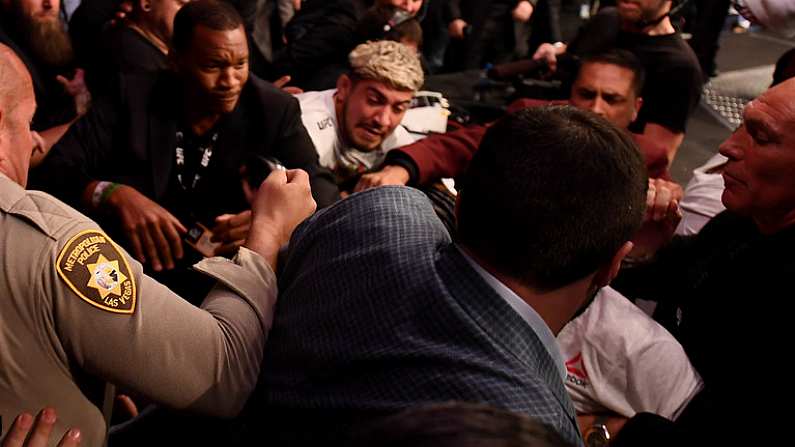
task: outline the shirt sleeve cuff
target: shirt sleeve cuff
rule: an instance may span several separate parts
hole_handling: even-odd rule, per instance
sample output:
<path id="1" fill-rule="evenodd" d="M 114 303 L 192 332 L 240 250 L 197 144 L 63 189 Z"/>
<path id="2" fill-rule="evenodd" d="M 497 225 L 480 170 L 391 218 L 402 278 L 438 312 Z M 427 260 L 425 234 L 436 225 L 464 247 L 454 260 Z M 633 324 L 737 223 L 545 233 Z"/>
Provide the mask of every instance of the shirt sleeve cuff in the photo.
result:
<path id="1" fill-rule="evenodd" d="M 409 186 L 416 186 L 419 181 L 419 171 L 417 165 L 411 157 L 403 153 L 399 150 L 393 150 L 388 153 L 384 165 L 395 165 L 404 168 L 409 174 L 409 179 L 406 185 Z"/>
<path id="2" fill-rule="evenodd" d="M 263 257 L 242 246 L 233 260 L 222 257 L 206 258 L 194 265 L 194 269 L 215 279 L 238 295 L 251 305 L 264 327 L 269 327 L 272 314 L 271 310 L 276 301 L 278 293 L 277 282 L 275 274 Z"/>

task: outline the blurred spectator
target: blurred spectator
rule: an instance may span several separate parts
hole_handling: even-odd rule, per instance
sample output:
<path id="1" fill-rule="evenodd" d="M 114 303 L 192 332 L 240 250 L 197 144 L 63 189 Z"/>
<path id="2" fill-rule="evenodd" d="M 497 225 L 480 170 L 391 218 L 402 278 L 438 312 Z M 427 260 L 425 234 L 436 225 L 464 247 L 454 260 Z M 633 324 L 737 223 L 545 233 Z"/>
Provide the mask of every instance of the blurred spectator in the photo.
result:
<path id="1" fill-rule="evenodd" d="M 356 24 L 352 40 L 354 46 L 371 41 L 388 40 L 402 43 L 418 54 L 423 42 L 422 30 L 417 19 L 401 9 L 391 6 L 377 5 L 367 10 Z M 335 87 L 340 76 L 349 72 L 350 68 L 347 55 L 346 57 L 336 61 L 329 61 L 313 75 L 313 85 L 320 90 L 329 90 Z"/>
<path id="2" fill-rule="evenodd" d="M 375 6 L 367 11 L 357 25 L 356 33 L 359 44 L 377 40 L 389 40 L 399 42 L 419 53 L 423 43 L 423 32 L 418 20 L 404 10 L 391 6 Z"/>
<path id="3" fill-rule="evenodd" d="M 178 11 L 189 0 L 145 0 L 133 3 L 132 11 L 115 26 L 109 27 L 102 35 L 101 49 L 92 59 L 89 68 L 89 79 L 92 90 L 112 88 L 114 82 L 120 73 L 153 72 L 168 69 L 168 53 L 172 38 L 174 17 Z"/>
<path id="4" fill-rule="evenodd" d="M 285 75 L 291 76 L 294 85 L 306 91 L 327 89 L 332 85 L 336 78 L 333 74 L 329 76 L 322 72 L 323 67 L 342 62 L 355 45 L 355 33 L 356 25 L 366 9 L 365 0 L 304 0 L 300 9 L 288 24 L 285 30 L 286 46 L 274 55 L 271 79 L 275 79 Z"/>
<path id="5" fill-rule="evenodd" d="M 510 61 L 513 57 L 516 44 L 514 30 L 514 22 L 527 23 L 533 14 L 537 0 L 450 0 L 447 4 L 446 18 L 448 25 L 448 31 L 451 39 L 446 58 L 445 66 L 450 70 L 481 68 L 487 62 L 496 64 Z"/>
<path id="6" fill-rule="evenodd" d="M 419 0 L 375 0 L 374 2 L 366 0 L 304 0 L 300 10 L 287 26 L 285 32 L 286 46 L 275 55 L 270 79 L 276 79 L 285 75 L 290 75 L 295 85 L 306 91 L 318 91 L 333 88 L 339 73 L 337 67 L 345 61 L 349 52 L 358 44 L 356 31 L 357 25 L 371 4 L 378 6 L 395 6 L 413 17 L 423 12 L 423 2 Z"/>
<path id="7" fill-rule="evenodd" d="M 697 0 L 696 5 L 696 15 L 691 26 L 692 36 L 688 42 L 693 49 L 699 61 L 702 73 L 707 77 L 715 77 L 718 73 L 715 59 L 719 48 L 719 39 L 728 13 L 731 0 Z"/>
<path id="8" fill-rule="evenodd" d="M 131 1 L 123 0 L 81 0 L 79 5 L 69 19 L 69 33 L 73 43 L 76 59 L 79 65 L 89 66 L 101 51 L 103 44 L 102 35 L 114 18 L 118 15 L 119 11 L 130 12 L 133 6 Z"/>
<path id="9" fill-rule="evenodd" d="M 764 26 L 775 32 L 791 37 L 795 34 L 795 5 L 788 0 L 744 0 L 733 2 L 740 13 L 753 22 Z"/>
<path id="10" fill-rule="evenodd" d="M 618 8 L 604 8 L 587 22 L 568 46 L 560 42 L 543 44 L 536 50 L 533 59 L 546 61 L 552 70 L 556 69 L 558 56 L 565 54 L 583 57 L 615 48 L 626 49 L 638 57 L 646 68 L 647 80 L 642 94 L 645 104 L 631 130 L 641 134 L 666 147 L 669 165 L 684 137 L 688 118 L 698 103 L 703 80 L 697 59 L 692 50 L 674 29 L 668 16 L 671 6 L 671 0 L 618 0 Z"/>
<path id="11" fill-rule="evenodd" d="M 0 41 L 13 49 L 26 65 L 33 80 L 36 101 L 38 108 L 32 124 L 34 130 L 38 131 L 44 142 L 44 153 L 57 142 L 75 120 L 87 112 L 91 102 L 91 96 L 85 84 L 83 70 L 75 68 L 72 44 L 60 15 L 60 0 L 9 0 L 0 3 Z M 33 161 L 34 166 L 40 159 L 39 153 Z"/>

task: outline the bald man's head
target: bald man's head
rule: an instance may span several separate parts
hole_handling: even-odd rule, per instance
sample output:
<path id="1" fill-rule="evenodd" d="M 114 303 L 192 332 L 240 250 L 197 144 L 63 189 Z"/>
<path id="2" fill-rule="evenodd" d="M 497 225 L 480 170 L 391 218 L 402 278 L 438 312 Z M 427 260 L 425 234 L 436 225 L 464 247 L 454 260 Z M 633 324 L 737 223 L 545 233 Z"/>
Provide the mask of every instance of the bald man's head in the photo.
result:
<path id="1" fill-rule="evenodd" d="M 35 100 L 31 78 L 25 66 L 15 53 L 8 47 L 0 44 L 0 171 L 11 179 L 24 186 L 27 180 L 27 176 L 30 159 L 34 146 L 30 125 L 35 109 Z"/>
<path id="2" fill-rule="evenodd" d="M 32 81 L 29 73 L 26 67 L 13 50 L 4 45 L 0 44 L 0 111 L 7 113 L 15 107 L 23 100 L 26 94 L 33 95 Z"/>

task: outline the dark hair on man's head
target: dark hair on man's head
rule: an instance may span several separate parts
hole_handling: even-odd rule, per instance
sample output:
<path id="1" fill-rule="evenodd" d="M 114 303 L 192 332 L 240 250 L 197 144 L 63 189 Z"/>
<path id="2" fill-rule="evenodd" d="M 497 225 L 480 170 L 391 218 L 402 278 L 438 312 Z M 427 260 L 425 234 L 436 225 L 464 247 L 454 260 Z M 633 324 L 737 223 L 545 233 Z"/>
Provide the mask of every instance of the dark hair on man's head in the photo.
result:
<path id="1" fill-rule="evenodd" d="M 771 87 L 775 86 L 795 76 L 795 48 L 793 48 L 784 53 L 777 61 L 775 65 L 775 69 L 773 75 L 773 80 L 770 86 Z"/>
<path id="2" fill-rule="evenodd" d="M 641 154 L 628 134 L 594 114 L 568 106 L 524 109 L 497 122 L 488 130 L 463 179 L 459 206 L 458 235 L 460 242 L 498 271 L 540 291 L 554 290 L 586 277 L 608 263 L 619 249 L 639 228 L 645 208 L 647 177 Z"/>
<path id="3" fill-rule="evenodd" d="M 404 38 L 412 42 L 416 43 L 418 48 L 422 48 L 423 38 L 423 32 L 418 20 L 401 9 L 391 5 L 377 5 L 370 8 L 358 22 L 356 28 L 356 34 L 358 42 L 364 42 L 378 40 L 389 40 L 401 42 Z"/>
<path id="4" fill-rule="evenodd" d="M 203 26 L 215 31 L 226 31 L 238 29 L 243 26 L 243 21 L 236 9 L 227 2 L 215 0 L 192 0 L 179 10 L 175 17 L 172 41 L 172 48 L 178 52 L 182 52 L 188 49 L 192 42 L 194 30 L 198 26 Z"/>
<path id="5" fill-rule="evenodd" d="M 352 447 L 376 446 L 381 447 L 565 447 L 570 446 L 554 430 L 527 416 L 481 404 L 449 402 L 451 403 L 434 404 L 408 409 L 394 415 L 384 418 L 358 430 L 353 436 Z"/>
<path id="6" fill-rule="evenodd" d="M 591 55 L 585 58 L 581 62 L 580 67 L 590 63 L 598 63 L 614 65 L 627 69 L 632 72 L 634 76 L 632 85 L 635 95 L 640 97 L 645 83 L 645 70 L 643 65 L 639 59 L 632 53 L 626 50 L 620 49 L 613 49 L 604 52 Z"/>

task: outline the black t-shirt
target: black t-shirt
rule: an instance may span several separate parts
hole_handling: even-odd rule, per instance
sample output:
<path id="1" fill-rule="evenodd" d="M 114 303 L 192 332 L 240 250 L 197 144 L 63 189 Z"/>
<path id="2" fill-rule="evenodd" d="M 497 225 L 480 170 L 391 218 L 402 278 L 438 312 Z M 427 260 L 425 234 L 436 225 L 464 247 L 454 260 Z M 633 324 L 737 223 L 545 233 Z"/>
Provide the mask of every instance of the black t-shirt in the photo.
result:
<path id="1" fill-rule="evenodd" d="M 104 31 L 102 35 L 102 49 L 86 61 L 89 84 L 92 90 L 106 90 L 113 87 L 120 73 L 130 73 L 155 72 L 168 68 L 168 60 L 166 55 L 146 38 L 128 26 L 115 26 Z"/>
<path id="2" fill-rule="evenodd" d="M 713 217 L 698 235 L 674 238 L 650 263 L 623 269 L 611 285 L 630 299 L 647 299 L 657 301 L 660 306 L 674 306 L 674 318 L 668 328 L 679 341 L 704 382 L 704 389 L 675 421 L 686 436 L 685 441 L 668 445 L 757 445 L 759 432 L 776 440 L 789 438 L 789 427 L 780 420 L 789 419 L 790 388 L 786 363 L 791 351 L 793 303 L 792 296 L 792 279 L 795 274 L 795 227 L 790 227 L 773 234 L 762 234 L 751 218 L 725 211 Z M 760 431 L 731 430 L 726 424 L 739 415 L 747 427 L 766 427 Z M 624 445 L 649 445 L 641 440 Z M 754 438 L 746 443 L 742 436 Z"/>
<path id="3" fill-rule="evenodd" d="M 690 113 L 695 109 L 700 97 L 703 80 L 698 61 L 692 50 L 684 41 L 678 33 L 653 36 L 637 33 L 620 31 L 620 19 L 615 8 L 605 8 L 584 25 L 568 48 L 567 52 L 583 57 L 616 48 L 628 50 L 638 57 L 646 70 L 646 81 L 642 93 L 644 102 L 632 130 L 640 133 L 647 122 L 659 124 L 675 132 L 684 132 Z"/>

